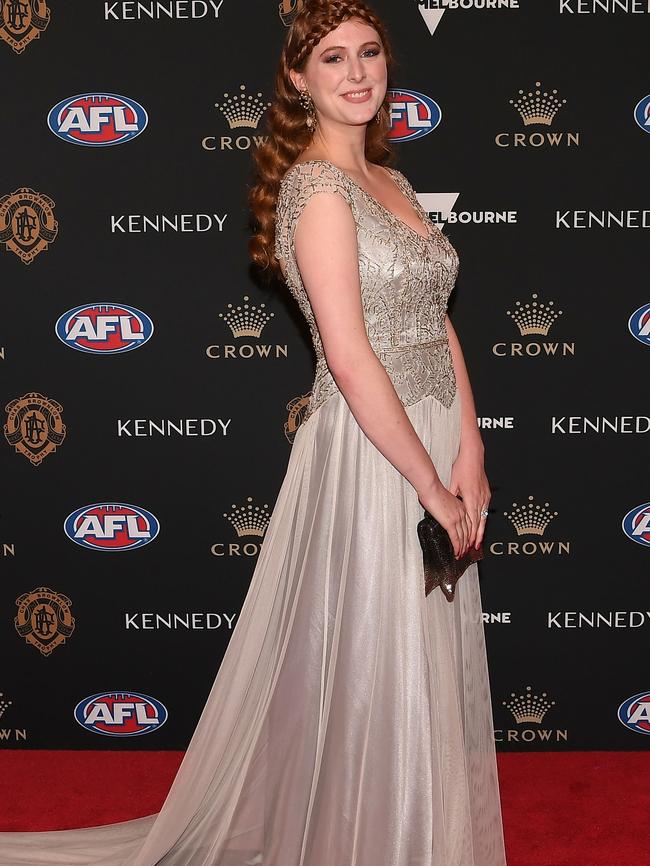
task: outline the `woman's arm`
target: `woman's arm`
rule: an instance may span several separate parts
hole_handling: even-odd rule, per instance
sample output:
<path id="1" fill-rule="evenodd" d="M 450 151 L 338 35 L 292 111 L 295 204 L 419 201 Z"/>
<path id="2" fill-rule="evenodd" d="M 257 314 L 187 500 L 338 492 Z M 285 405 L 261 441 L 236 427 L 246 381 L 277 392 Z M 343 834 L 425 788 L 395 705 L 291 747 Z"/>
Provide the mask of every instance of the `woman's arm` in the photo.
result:
<path id="1" fill-rule="evenodd" d="M 467 549 L 470 524 L 464 505 L 444 487 L 428 453 L 418 436 L 384 367 L 373 351 L 366 332 L 360 288 L 356 225 L 348 203 L 336 193 L 323 191 L 312 195 L 302 210 L 296 226 L 294 242 L 297 264 L 316 320 L 329 370 L 365 435 L 416 490 L 420 501 L 446 528 L 458 553 Z"/>
<path id="2" fill-rule="evenodd" d="M 475 404 L 463 354 L 458 338 L 448 315 L 445 315 L 445 321 L 457 384 L 461 401 L 461 432 L 459 453 L 453 463 L 449 488 L 451 493 L 460 494 L 466 507 L 471 524 L 469 543 L 478 548 L 482 542 L 486 525 L 482 510 L 487 508 L 491 496 L 491 492 L 484 468 L 484 447 L 477 422 Z"/>
<path id="3" fill-rule="evenodd" d="M 460 342 L 448 314 L 445 314 L 445 322 L 457 385 L 460 393 L 461 403 L 461 433 L 460 446 L 462 451 L 471 450 L 484 454 L 484 447 L 477 421 L 475 405 L 469 378 Z"/>

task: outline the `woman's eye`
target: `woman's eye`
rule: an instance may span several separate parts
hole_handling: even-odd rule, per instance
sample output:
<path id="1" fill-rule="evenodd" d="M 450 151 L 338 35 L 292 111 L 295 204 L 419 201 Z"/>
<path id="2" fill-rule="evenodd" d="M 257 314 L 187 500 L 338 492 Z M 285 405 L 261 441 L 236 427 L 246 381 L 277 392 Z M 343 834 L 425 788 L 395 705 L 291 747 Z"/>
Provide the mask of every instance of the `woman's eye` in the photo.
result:
<path id="1" fill-rule="evenodd" d="M 374 48 L 365 50 L 362 55 L 370 54 L 370 56 L 375 56 L 379 53 L 379 49 Z M 326 58 L 325 63 L 329 63 L 334 60 L 340 59 L 340 55 L 336 54 L 337 55 L 331 55 Z"/>

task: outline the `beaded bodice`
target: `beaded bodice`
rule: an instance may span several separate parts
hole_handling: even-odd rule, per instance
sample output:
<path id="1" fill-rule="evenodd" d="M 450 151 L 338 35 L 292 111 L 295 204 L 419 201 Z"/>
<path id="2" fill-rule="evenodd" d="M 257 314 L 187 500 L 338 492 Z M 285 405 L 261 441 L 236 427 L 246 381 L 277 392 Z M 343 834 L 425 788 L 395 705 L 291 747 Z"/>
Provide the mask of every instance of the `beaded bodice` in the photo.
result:
<path id="1" fill-rule="evenodd" d="M 385 368 L 404 406 L 410 405 L 431 394 L 447 408 L 451 405 L 457 387 L 444 319 L 448 300 L 457 276 L 459 259 L 450 242 L 428 217 L 406 177 L 398 169 L 389 168 L 393 179 L 420 216 L 425 234 L 421 234 L 396 216 L 339 168 L 324 160 L 312 160 L 293 165 L 281 181 L 276 211 L 275 256 L 285 262 L 288 285 L 308 323 L 316 356 L 316 370 L 310 400 L 303 422 L 330 397 L 339 390 L 326 364 L 321 340 L 310 303 L 295 259 L 294 234 L 298 218 L 310 197 L 319 191 L 338 192 L 349 204 L 356 222 L 361 293 L 366 330 L 371 347 Z"/>

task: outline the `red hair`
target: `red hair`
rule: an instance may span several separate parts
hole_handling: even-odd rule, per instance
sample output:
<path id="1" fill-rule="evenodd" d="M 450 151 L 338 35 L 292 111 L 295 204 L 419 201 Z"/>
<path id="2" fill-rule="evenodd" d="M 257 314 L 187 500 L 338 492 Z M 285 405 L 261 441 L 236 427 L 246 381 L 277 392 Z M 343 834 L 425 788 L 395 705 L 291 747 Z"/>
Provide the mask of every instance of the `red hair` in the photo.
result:
<path id="1" fill-rule="evenodd" d="M 250 258 L 269 277 L 274 276 L 283 279 L 274 251 L 275 235 L 275 210 L 280 183 L 287 170 L 311 141 L 312 131 L 305 123 L 305 110 L 299 100 L 299 94 L 290 77 L 289 70 L 303 71 L 314 47 L 329 33 L 346 20 L 357 18 L 374 28 L 378 34 L 384 50 L 389 78 L 394 62 L 385 25 L 363 0 L 303 0 L 303 5 L 289 29 L 283 45 L 275 80 L 275 98 L 267 111 L 266 131 L 268 138 L 253 154 L 256 165 L 256 176 L 248 196 L 249 204 L 255 223 L 255 230 L 249 241 Z M 388 90 L 379 112 L 379 122 L 370 122 L 366 130 L 365 153 L 367 160 L 383 166 L 392 160 L 392 151 L 388 143 L 389 119 Z"/>

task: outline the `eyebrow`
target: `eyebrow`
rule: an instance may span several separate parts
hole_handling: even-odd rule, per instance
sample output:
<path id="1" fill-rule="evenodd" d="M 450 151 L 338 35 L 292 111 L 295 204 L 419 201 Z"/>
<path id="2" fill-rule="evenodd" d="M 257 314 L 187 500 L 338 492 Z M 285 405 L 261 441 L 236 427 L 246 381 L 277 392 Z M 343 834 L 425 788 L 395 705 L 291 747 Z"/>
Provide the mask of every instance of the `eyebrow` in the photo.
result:
<path id="1" fill-rule="evenodd" d="M 346 46 L 329 46 L 321 52 L 321 56 L 328 51 L 336 49 L 346 49 Z M 376 40 L 370 40 L 362 43 L 361 47 L 368 45 L 380 45 Z"/>

